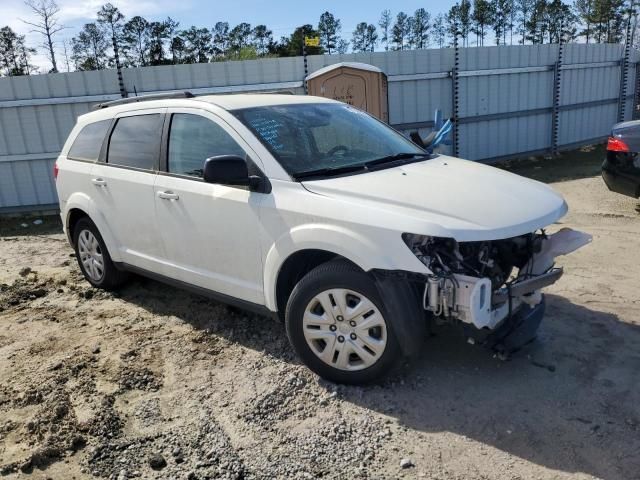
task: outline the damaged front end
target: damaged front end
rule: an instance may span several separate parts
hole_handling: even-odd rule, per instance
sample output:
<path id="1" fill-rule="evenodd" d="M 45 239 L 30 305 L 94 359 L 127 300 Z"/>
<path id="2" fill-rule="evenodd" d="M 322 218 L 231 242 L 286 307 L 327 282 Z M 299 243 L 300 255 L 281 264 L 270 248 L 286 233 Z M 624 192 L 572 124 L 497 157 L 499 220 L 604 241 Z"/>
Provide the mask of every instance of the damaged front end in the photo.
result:
<path id="1" fill-rule="evenodd" d="M 489 241 L 459 242 L 451 238 L 442 238 L 411 234 L 403 234 L 403 240 L 416 256 L 431 272 L 426 278 L 422 292 L 422 307 L 437 323 L 452 323 L 460 326 L 469 342 L 485 345 L 503 354 L 507 354 L 516 350 L 533 339 L 544 314 L 544 300 L 541 289 L 554 283 L 562 276 L 563 270 L 554 266 L 555 258 L 575 251 L 591 241 L 591 235 L 569 229 L 564 229 L 548 236 L 544 230 L 511 238 Z"/>

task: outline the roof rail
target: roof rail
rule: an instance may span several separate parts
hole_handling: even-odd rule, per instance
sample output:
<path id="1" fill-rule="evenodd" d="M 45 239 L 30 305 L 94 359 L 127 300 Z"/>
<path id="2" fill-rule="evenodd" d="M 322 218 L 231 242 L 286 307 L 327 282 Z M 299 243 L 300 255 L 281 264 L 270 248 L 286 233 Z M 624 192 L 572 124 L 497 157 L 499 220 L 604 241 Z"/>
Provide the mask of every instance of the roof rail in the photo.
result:
<path id="1" fill-rule="evenodd" d="M 295 92 L 294 92 L 290 90 L 270 90 L 268 91 L 248 92 L 241 92 L 244 93 L 253 93 L 257 94 L 276 95 L 295 95 Z"/>
<path id="2" fill-rule="evenodd" d="M 131 97 L 101 103 L 94 106 L 92 110 L 97 110 L 114 106 L 153 100 L 187 98 L 193 98 L 194 96 L 190 91 L 183 91 L 181 92 L 177 92 L 153 94 Z"/>

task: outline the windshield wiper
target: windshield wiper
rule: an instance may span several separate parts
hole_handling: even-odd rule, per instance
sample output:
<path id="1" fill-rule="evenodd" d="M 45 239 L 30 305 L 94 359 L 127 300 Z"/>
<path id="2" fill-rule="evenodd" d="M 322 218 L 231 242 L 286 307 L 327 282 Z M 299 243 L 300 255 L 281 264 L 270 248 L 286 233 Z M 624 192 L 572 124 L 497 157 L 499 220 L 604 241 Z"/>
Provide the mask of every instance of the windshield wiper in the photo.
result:
<path id="1" fill-rule="evenodd" d="M 293 175 L 296 180 L 317 176 L 330 176 L 359 171 L 367 170 L 367 166 L 364 164 L 357 164 L 353 165 L 350 165 L 338 167 L 330 167 L 307 171 L 297 173 Z"/>
<path id="2" fill-rule="evenodd" d="M 418 158 L 428 157 L 431 155 L 427 153 L 410 153 L 399 153 L 383 157 L 366 162 L 363 164 L 369 169 L 373 166 L 380 165 L 393 162 L 400 160 L 404 160 Z"/>
<path id="3" fill-rule="evenodd" d="M 297 180 L 317 176 L 330 176 L 359 171 L 363 171 L 373 170 L 371 167 L 398 161 L 403 160 L 422 158 L 432 156 L 427 153 L 399 153 L 397 154 L 391 155 L 368 161 L 363 163 L 338 167 L 330 167 L 298 173 L 293 176 Z"/>

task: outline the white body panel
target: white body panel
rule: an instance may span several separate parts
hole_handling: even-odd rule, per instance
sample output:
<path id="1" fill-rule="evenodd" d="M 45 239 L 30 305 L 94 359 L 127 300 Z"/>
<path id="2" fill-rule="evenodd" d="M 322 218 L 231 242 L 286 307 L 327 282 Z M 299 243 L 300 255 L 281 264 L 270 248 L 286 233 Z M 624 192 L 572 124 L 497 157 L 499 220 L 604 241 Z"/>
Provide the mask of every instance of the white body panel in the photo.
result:
<path id="1" fill-rule="evenodd" d="M 282 265 L 291 254 L 306 249 L 326 250 L 343 256 L 367 271 L 375 269 L 430 273 L 404 243 L 401 236 L 404 232 L 451 238 L 461 241 L 502 239 L 528 233 L 553 223 L 565 214 L 567 207 L 562 198 L 548 186 L 490 167 L 445 156 L 384 170 L 324 180 L 295 182 L 251 132 L 228 111 L 244 107 L 288 103 L 333 101 L 310 97 L 267 95 L 235 95 L 181 100 L 157 100 L 136 104 L 110 107 L 80 117 L 58 160 L 60 173 L 57 184 L 63 218 L 66 222 L 69 210 L 79 208 L 86 212 L 98 226 L 115 261 L 123 261 L 189 283 L 207 288 L 276 310 L 276 281 Z M 149 108 L 167 108 L 173 111 L 197 108 L 205 115 L 222 119 L 228 133 L 242 145 L 271 182 L 271 193 L 263 193 L 160 174 L 139 173 L 102 164 L 87 164 L 66 159 L 70 146 L 81 127 L 87 123 Z M 100 177 L 107 181 L 108 187 L 95 187 L 89 180 Z M 176 201 L 157 196 L 163 192 L 172 192 L 180 198 Z"/>

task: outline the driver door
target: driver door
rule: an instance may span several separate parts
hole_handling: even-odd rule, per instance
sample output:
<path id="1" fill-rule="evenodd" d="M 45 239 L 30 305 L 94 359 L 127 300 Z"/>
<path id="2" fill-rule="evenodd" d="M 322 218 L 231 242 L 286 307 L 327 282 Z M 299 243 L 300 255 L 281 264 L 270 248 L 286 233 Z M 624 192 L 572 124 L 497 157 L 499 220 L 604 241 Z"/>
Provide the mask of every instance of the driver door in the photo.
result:
<path id="1" fill-rule="evenodd" d="M 245 156 L 249 153 L 254 160 L 256 155 L 231 127 L 218 117 L 205 110 L 187 109 L 169 109 L 163 140 L 164 150 L 161 159 L 161 169 L 154 186 L 156 218 L 165 255 L 163 274 L 174 279 L 257 304 L 264 304 L 261 255 L 258 231 L 259 209 L 264 193 L 250 192 L 248 188 L 205 183 L 202 177 L 204 161 L 209 157 L 227 154 Z"/>

